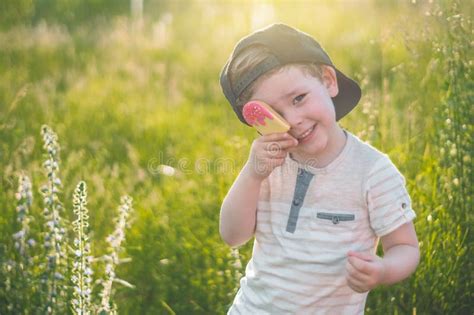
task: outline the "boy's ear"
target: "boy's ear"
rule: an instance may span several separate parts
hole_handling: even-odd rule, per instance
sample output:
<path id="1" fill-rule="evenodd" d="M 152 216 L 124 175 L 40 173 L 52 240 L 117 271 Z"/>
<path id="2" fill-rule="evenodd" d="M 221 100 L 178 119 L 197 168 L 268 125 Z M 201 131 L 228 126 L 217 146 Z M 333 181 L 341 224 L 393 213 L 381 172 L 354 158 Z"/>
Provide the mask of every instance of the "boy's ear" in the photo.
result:
<path id="1" fill-rule="evenodd" d="M 339 90 L 338 89 L 337 77 L 336 72 L 334 68 L 330 66 L 323 66 L 323 74 L 322 72 L 323 83 L 327 89 L 330 96 L 330 97 L 334 97 L 337 96 Z"/>

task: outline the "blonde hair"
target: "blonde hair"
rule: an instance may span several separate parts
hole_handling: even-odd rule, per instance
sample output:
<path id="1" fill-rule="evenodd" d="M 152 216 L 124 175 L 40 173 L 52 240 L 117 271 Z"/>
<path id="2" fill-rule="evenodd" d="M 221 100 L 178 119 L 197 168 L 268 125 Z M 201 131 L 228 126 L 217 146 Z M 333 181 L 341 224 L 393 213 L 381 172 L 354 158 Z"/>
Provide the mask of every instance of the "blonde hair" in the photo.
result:
<path id="1" fill-rule="evenodd" d="M 265 46 L 256 44 L 251 46 L 250 46 L 241 52 L 233 61 L 229 70 L 230 74 L 230 81 L 232 85 L 234 82 L 244 74 L 252 69 L 257 65 L 265 60 L 271 53 L 269 49 Z M 242 107 L 245 103 L 249 101 L 253 94 L 256 86 L 265 79 L 276 73 L 277 73 L 291 66 L 297 66 L 307 75 L 309 75 L 318 79 L 322 82 L 323 64 L 307 62 L 299 62 L 297 63 L 289 63 L 273 69 L 263 74 L 254 81 L 246 88 L 243 91 L 237 100 L 237 106 Z"/>

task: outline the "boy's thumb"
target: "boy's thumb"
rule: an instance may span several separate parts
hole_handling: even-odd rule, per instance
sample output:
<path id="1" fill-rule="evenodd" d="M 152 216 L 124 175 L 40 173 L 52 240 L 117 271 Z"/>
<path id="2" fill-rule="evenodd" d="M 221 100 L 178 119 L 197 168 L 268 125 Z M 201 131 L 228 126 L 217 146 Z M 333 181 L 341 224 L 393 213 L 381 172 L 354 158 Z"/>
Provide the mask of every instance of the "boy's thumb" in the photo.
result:
<path id="1" fill-rule="evenodd" d="M 373 255 L 369 253 L 365 252 L 357 252 L 349 249 L 348 256 L 358 257 L 357 258 L 367 261 L 372 261 L 373 259 Z"/>

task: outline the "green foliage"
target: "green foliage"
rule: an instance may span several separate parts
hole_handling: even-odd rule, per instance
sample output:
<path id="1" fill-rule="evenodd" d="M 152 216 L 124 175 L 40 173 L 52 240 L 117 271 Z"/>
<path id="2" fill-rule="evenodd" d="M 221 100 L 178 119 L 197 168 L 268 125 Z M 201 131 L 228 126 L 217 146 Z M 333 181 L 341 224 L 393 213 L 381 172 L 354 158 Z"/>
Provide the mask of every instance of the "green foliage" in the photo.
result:
<path id="1" fill-rule="evenodd" d="M 4 1 L 0 2 L 0 28 L 6 28 L 23 23 L 25 23 L 31 20 L 34 13 L 34 0 L 20 0 L 16 1 Z"/>
<path id="2" fill-rule="evenodd" d="M 132 262 L 116 265 L 114 271 L 135 285 L 134 290 L 117 286 L 114 299 L 120 312 L 127 314 L 224 314 L 231 302 L 238 286 L 238 280 L 251 254 L 251 243 L 233 253 L 220 239 L 218 229 L 220 203 L 245 160 L 255 132 L 240 124 L 219 89 L 218 74 L 236 41 L 252 29 L 278 20 L 303 29 L 317 37 L 338 67 L 361 83 L 363 96 L 358 107 L 340 122 L 343 126 L 390 155 L 405 176 L 417 217 L 415 221 L 422 257 L 416 274 L 395 286 L 378 288 L 369 294 L 366 310 L 367 314 L 434 314 L 464 314 L 469 312 L 474 290 L 470 247 L 472 243 L 472 161 L 473 107 L 471 21 L 469 1 L 415 2 L 384 1 L 364 2 L 331 1 L 303 2 L 274 1 L 272 5 L 246 1 L 225 3 L 194 1 L 144 1 L 144 18 L 141 24 L 127 18 L 129 1 L 5 1 L 0 4 L 0 74 L 0 167 L 0 204 L 3 210 L 0 219 L 0 314 L 11 314 L 23 300 L 14 298 L 14 292 L 22 291 L 21 272 L 13 262 L 20 261 L 12 235 L 22 228 L 15 208 L 18 177 L 22 170 L 30 175 L 33 188 L 43 183 L 42 150 L 37 134 L 44 122 L 52 126 L 61 139 L 61 198 L 64 220 L 73 221 L 73 182 L 87 181 L 91 252 L 96 257 L 111 250 L 105 236 L 113 234 L 116 202 L 123 194 L 134 195 L 134 222 L 123 245 Z M 36 190 L 32 190 L 29 233 L 37 242 L 44 243 L 43 196 Z M 93 265 L 94 275 L 106 279 L 106 271 Z M 101 292 L 103 283 L 93 283 L 93 292 Z M 40 305 L 33 291 L 31 305 Z M 37 257 L 40 251 L 36 246 L 30 255 Z"/>
<path id="3" fill-rule="evenodd" d="M 91 243 L 88 235 L 89 219 L 87 206 L 87 184 L 83 181 L 79 182 L 73 194 L 73 212 L 76 219 L 70 225 L 68 220 L 63 219 L 64 209 L 60 200 L 60 193 L 62 189 L 62 183 L 59 176 L 60 148 L 57 135 L 48 125 L 42 125 L 41 132 L 43 139 L 44 159 L 43 166 L 47 180 L 40 190 L 43 210 L 35 213 L 36 217 L 30 215 L 33 198 L 31 179 L 21 172 L 18 179 L 18 190 L 15 196 L 17 203 L 15 216 L 20 229 L 12 235 L 13 246 L 7 244 L 2 247 L 3 255 L 0 262 L 3 285 L 0 289 L 1 305 L 2 313 L 21 314 L 39 313 L 50 314 L 63 314 L 70 310 L 74 314 L 88 314 L 94 313 L 116 314 L 117 308 L 112 298 L 114 291 L 112 287 L 114 281 L 131 288 L 135 286 L 115 276 L 115 267 L 128 259 L 119 258 L 119 254 L 123 249 L 121 244 L 125 237 L 125 230 L 129 225 L 128 218 L 132 208 L 132 197 L 122 196 L 115 231 L 106 239 L 109 243 L 109 253 L 95 259 L 105 261 L 105 279 L 97 279 L 96 283 L 103 287 L 102 293 L 94 296 L 103 300 L 91 305 L 92 292 L 92 263 L 94 259 L 91 255 Z M 42 216 L 43 229 L 32 231 L 30 222 L 38 220 L 38 216 Z M 35 234 L 44 243 L 40 247 L 35 240 Z M 72 284 L 66 283 L 69 278 Z M 74 232 L 74 238 L 69 237 Z"/>
<path id="4" fill-rule="evenodd" d="M 0 27 L 6 29 L 20 25 L 34 25 L 42 21 L 50 23 L 60 23 L 69 27 L 73 27 L 89 20 L 107 17 L 113 17 L 120 14 L 127 14 L 129 7 L 129 1 L 125 0 L 24 0 L 19 0 L 17 1 L 4 1 L 0 2 Z"/>

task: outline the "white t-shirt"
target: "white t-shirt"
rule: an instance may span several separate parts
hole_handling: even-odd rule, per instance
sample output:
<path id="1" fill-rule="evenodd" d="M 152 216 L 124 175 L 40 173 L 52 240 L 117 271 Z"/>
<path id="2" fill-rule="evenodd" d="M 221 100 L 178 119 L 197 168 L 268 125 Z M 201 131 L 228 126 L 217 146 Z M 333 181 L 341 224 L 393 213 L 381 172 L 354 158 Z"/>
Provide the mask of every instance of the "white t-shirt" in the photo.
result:
<path id="1" fill-rule="evenodd" d="M 325 168 L 315 168 L 300 164 L 288 156 L 284 164 L 276 169 L 262 183 L 258 205 L 255 238 L 252 257 L 246 268 L 245 276 L 240 280 L 240 288 L 228 313 L 232 315 L 237 314 L 363 314 L 368 293 L 357 293 L 347 285 L 345 268 L 348 250 L 375 253 L 380 238 L 416 217 L 411 205 L 411 200 L 405 186 L 405 179 L 387 156 L 344 129 L 347 140 L 342 152 Z"/>

